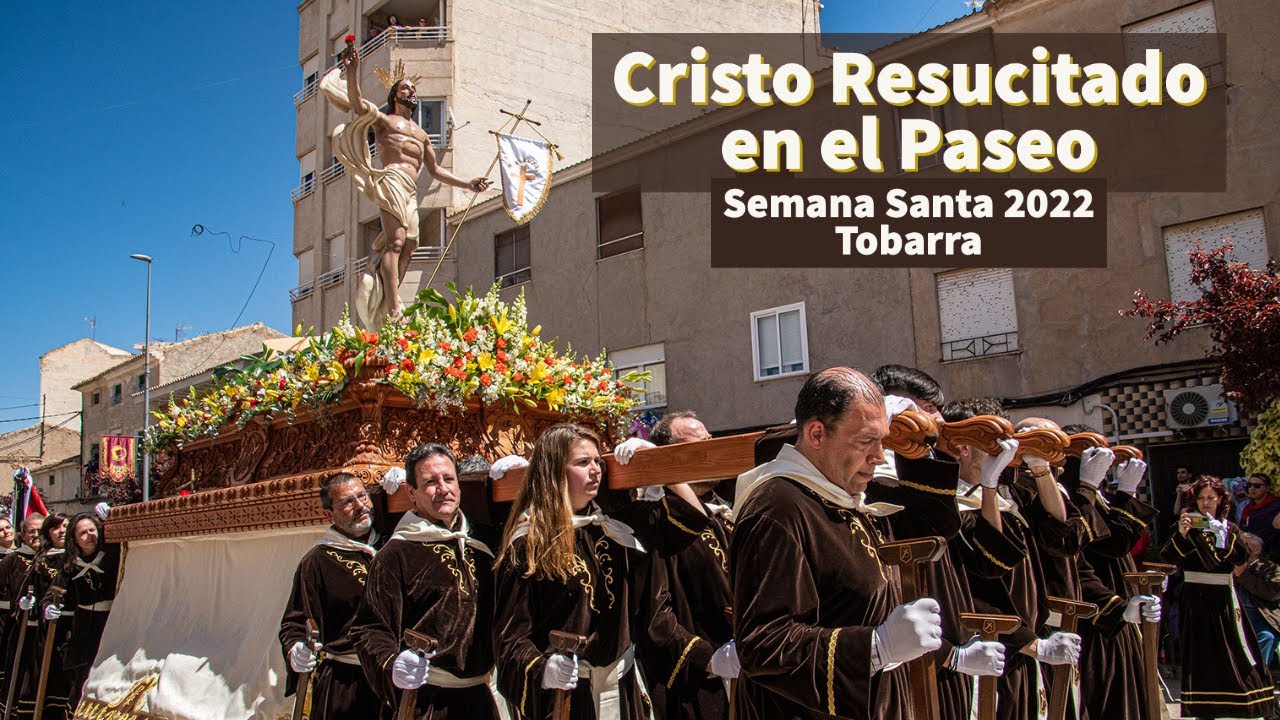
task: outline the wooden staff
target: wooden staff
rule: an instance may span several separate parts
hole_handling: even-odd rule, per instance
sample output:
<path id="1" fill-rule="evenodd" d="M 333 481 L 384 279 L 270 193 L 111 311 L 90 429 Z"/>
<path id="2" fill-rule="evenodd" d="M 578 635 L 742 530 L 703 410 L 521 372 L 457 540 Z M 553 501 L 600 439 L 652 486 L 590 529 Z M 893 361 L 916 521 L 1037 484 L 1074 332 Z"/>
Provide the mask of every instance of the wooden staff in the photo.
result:
<path id="1" fill-rule="evenodd" d="M 54 648 L 57 619 L 48 622 L 40 669 L 40 678 L 38 684 L 34 714 L 34 720 L 42 720 L 44 703 L 46 696 L 50 668 Z M 54 585 L 49 589 L 53 600 L 52 605 L 60 606 L 65 589 Z"/>
<path id="2" fill-rule="evenodd" d="M 1093 617 L 1097 612 L 1097 606 L 1091 603 L 1082 602 L 1050 596 L 1046 600 L 1047 607 L 1061 616 L 1060 628 L 1062 632 L 1075 633 L 1079 620 Z M 1055 668 L 1050 697 L 1049 720 L 1064 720 L 1068 695 L 1070 691 L 1070 682 L 1076 671 L 1074 664 Z"/>
<path id="3" fill-rule="evenodd" d="M 904 603 L 913 602 L 929 595 L 928 584 L 923 565 L 937 561 L 947 549 L 943 537 L 932 536 L 912 540 L 887 542 L 880 545 L 877 552 L 881 561 L 888 565 L 899 566 Z M 932 652 L 928 652 L 908 663 L 910 684 L 915 717 L 928 720 L 937 720 L 939 712 L 936 661 Z"/>
<path id="4" fill-rule="evenodd" d="M 20 669 L 31 610 L 23 610 L 19 617 L 20 624 L 17 639 L 17 644 L 11 668 L 3 719 L 8 720 L 11 716 L 15 698 L 17 681 Z M 23 597 L 34 595 L 34 588 L 29 585 Z"/>
<path id="5" fill-rule="evenodd" d="M 292 715 L 292 720 L 302 720 L 305 715 L 305 707 L 310 688 L 311 671 L 299 673 L 295 698 L 295 703 Z M 309 617 L 306 622 L 308 635 L 308 644 L 314 653 L 318 653 L 320 645 L 320 637 L 317 623 Z"/>
<path id="6" fill-rule="evenodd" d="M 1149 622 L 1144 619 L 1141 623 L 1141 632 L 1143 644 L 1144 683 L 1146 687 L 1147 701 L 1147 720 L 1160 720 L 1164 708 L 1159 689 L 1158 668 L 1159 640 L 1159 622 Z M 1161 597 L 1166 576 L 1163 572 L 1145 571 L 1124 574 L 1124 578 L 1137 594 Z"/>
<path id="7" fill-rule="evenodd" d="M 737 683 L 737 678 L 729 680 L 727 689 L 729 697 L 728 720 L 736 720 L 735 699 Z M 727 620 L 731 628 L 733 627 L 733 611 L 732 607 L 725 607 L 724 612 Z"/>
<path id="8" fill-rule="evenodd" d="M 403 643 L 420 657 L 435 652 L 438 646 L 437 640 L 422 633 L 412 630 L 405 630 L 403 637 Z M 418 688 L 402 690 L 400 704 L 397 715 L 397 720 L 414 720 Z"/>
<path id="9" fill-rule="evenodd" d="M 991 455 L 999 455 L 1001 448 L 998 441 L 1014 437 L 1014 428 L 1008 420 L 997 416 L 977 416 L 952 423 L 945 423 L 941 426 L 937 445 L 938 449 L 954 457 L 959 455 L 958 446 L 965 445 Z"/>
<path id="10" fill-rule="evenodd" d="M 575 657 L 586 649 L 588 637 L 581 635 L 552 629 L 549 634 L 549 644 L 554 653 Z M 568 720 L 571 706 L 571 690 L 556 690 L 554 696 L 553 720 Z"/>
<path id="11" fill-rule="evenodd" d="M 997 642 L 999 634 L 1007 634 L 1021 626 L 1021 620 L 1016 616 L 992 614 L 960 613 L 961 626 L 966 629 L 977 633 L 983 642 Z M 998 683 L 998 676 L 980 676 L 978 680 L 979 697 L 978 704 L 978 720 L 996 720 L 996 695 Z"/>

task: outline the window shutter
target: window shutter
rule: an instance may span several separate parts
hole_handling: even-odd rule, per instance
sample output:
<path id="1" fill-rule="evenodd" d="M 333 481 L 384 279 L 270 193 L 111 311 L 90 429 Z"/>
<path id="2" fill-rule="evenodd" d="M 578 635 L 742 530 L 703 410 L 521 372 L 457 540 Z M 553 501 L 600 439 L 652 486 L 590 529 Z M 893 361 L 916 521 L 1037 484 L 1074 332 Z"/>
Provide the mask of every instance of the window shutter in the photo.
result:
<path id="1" fill-rule="evenodd" d="M 1189 254 L 1196 241 L 1208 250 L 1219 247 L 1229 239 L 1232 243 L 1231 259 L 1246 263 L 1252 268 L 1260 270 L 1265 268 L 1269 257 L 1264 216 L 1261 208 L 1171 226 L 1164 229 L 1165 250 L 1171 296 L 1174 302 L 1199 299 L 1200 291 L 1190 281 L 1191 264 Z"/>
<path id="2" fill-rule="evenodd" d="M 799 310 L 791 310 L 778 314 L 777 319 L 779 329 L 782 372 L 795 372 L 803 369 L 805 362 L 805 356 L 803 344 L 802 318 Z"/>
<path id="3" fill-rule="evenodd" d="M 778 329 L 778 317 L 775 313 L 756 318 L 756 322 L 758 342 L 758 365 L 761 376 L 775 375 L 781 372 L 780 367 Z"/>

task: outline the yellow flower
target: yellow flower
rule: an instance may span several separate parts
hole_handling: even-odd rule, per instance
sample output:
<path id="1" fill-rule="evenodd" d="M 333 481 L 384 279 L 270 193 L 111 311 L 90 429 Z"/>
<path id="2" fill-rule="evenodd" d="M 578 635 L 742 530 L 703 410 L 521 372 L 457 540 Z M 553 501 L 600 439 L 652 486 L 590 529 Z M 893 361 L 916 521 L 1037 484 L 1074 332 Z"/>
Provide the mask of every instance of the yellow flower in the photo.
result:
<path id="1" fill-rule="evenodd" d="M 564 393 L 558 388 L 553 388 L 548 394 L 545 399 L 551 409 L 557 409 L 564 403 Z"/>
<path id="2" fill-rule="evenodd" d="M 493 319 L 494 330 L 500 335 L 505 335 L 513 326 L 513 324 L 504 313 L 502 316 Z"/>
<path id="3" fill-rule="evenodd" d="M 184 415 L 180 415 L 176 420 L 176 424 L 178 428 L 184 428 L 187 424 L 187 417 Z"/>
<path id="4" fill-rule="evenodd" d="M 496 363 L 493 356 L 488 353 L 481 353 L 477 358 L 477 365 L 481 370 L 486 371 L 494 369 Z"/>
<path id="5" fill-rule="evenodd" d="M 430 347 L 425 347 L 418 353 L 417 360 L 417 364 L 421 366 L 427 365 L 437 355 Z"/>
<path id="6" fill-rule="evenodd" d="M 530 380 L 533 382 L 540 382 L 547 376 L 548 372 L 547 366 L 541 362 L 535 362 L 530 372 Z"/>
<path id="7" fill-rule="evenodd" d="M 306 366 L 305 375 L 306 380 L 313 382 L 320 380 L 319 379 L 320 372 L 318 364 L 309 364 Z"/>

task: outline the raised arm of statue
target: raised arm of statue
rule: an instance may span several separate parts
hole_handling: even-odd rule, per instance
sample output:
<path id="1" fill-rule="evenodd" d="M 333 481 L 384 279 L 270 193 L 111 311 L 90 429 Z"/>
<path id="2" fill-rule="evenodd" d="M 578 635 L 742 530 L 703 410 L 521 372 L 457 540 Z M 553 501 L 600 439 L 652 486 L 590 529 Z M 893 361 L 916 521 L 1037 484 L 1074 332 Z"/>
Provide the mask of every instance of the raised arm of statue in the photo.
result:
<path id="1" fill-rule="evenodd" d="M 362 97 L 359 85 L 359 50 L 353 46 L 347 49 L 343 58 L 343 66 L 347 80 L 349 102 L 353 113 L 358 115 L 364 112 Z"/>
<path id="2" fill-rule="evenodd" d="M 482 192 L 490 186 L 490 182 L 487 178 L 479 177 L 468 180 L 464 180 L 448 170 L 438 165 L 434 152 L 429 142 L 425 146 L 424 161 L 425 168 L 432 177 L 441 182 L 461 188 L 469 189 L 475 192 Z"/>

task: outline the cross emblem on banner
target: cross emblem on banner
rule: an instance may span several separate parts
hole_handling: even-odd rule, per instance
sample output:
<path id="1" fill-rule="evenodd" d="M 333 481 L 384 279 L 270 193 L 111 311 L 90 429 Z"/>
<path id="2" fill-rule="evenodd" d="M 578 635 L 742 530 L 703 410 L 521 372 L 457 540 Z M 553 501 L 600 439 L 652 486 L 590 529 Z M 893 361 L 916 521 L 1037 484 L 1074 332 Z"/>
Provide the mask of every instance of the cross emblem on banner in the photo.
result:
<path id="1" fill-rule="evenodd" d="M 527 162 L 519 164 L 518 169 L 519 173 L 517 177 L 518 183 L 516 206 L 519 207 L 523 206 L 526 181 L 536 179 L 537 175 L 529 172 L 530 169 Z"/>

